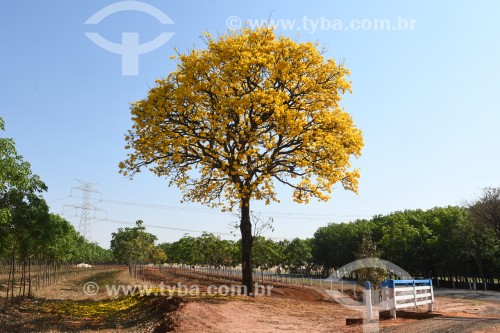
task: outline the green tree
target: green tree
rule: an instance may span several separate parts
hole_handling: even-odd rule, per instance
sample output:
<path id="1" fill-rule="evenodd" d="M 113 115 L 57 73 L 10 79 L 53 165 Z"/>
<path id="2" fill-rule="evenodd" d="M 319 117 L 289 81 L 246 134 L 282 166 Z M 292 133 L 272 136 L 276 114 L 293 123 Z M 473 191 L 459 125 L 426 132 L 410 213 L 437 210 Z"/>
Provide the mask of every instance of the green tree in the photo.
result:
<path id="1" fill-rule="evenodd" d="M 10 234 L 8 225 L 12 213 L 11 208 L 13 207 L 28 194 L 41 192 L 47 189 L 46 185 L 42 182 L 38 176 L 32 173 L 30 164 L 22 159 L 24 158 L 18 154 L 13 139 L 1 137 L 0 140 L 0 253 L 5 250 L 4 246 L 8 243 L 8 238 Z M 0 116 L 0 131 L 4 131 L 4 121 Z"/>
<path id="2" fill-rule="evenodd" d="M 362 241 L 362 237 L 367 230 L 371 230 L 372 224 L 367 220 L 358 220 L 352 223 L 342 223 L 338 224 L 332 223 L 325 227 L 319 228 L 315 233 L 311 243 L 313 259 L 316 264 L 323 267 L 324 273 L 328 275 L 331 268 L 338 268 L 355 260 L 354 254 L 358 249 Z"/>
<path id="3" fill-rule="evenodd" d="M 478 225 L 470 219 L 465 219 L 460 221 L 456 229 L 452 232 L 452 236 L 455 241 L 457 253 L 456 254 L 463 259 L 469 259 L 473 264 L 475 269 L 465 270 L 469 266 L 465 263 L 458 272 L 464 275 L 467 273 L 471 273 L 479 277 L 486 283 L 486 278 L 488 274 L 485 269 L 496 260 L 498 260 L 500 243 L 496 236 L 495 229 L 490 226 L 483 226 L 478 228 Z M 486 284 L 484 288 L 486 289 Z"/>
<path id="4" fill-rule="evenodd" d="M 452 274 L 468 273 L 468 256 L 464 251 L 468 246 L 461 240 L 464 229 L 470 223 L 470 219 L 466 210 L 461 207 L 450 206 L 446 207 L 437 207 L 430 210 L 426 211 L 426 216 L 427 226 L 431 231 L 426 240 L 427 246 L 426 261 L 421 261 L 421 269 L 422 275 L 431 276 L 448 276 Z"/>
<path id="5" fill-rule="evenodd" d="M 229 241 L 223 240 L 218 236 L 208 233 L 204 233 L 199 237 L 197 239 L 202 255 L 202 263 L 206 265 L 212 266 L 218 268 L 225 266 L 233 266 L 234 258 L 233 244 Z"/>
<path id="6" fill-rule="evenodd" d="M 467 202 L 466 205 L 470 212 L 472 220 L 479 226 L 486 226 L 493 229 L 496 233 L 498 238 L 500 238 L 500 188 L 487 187 L 483 189 L 483 192 L 481 196 L 475 200 L 470 202 Z"/>
<path id="7" fill-rule="evenodd" d="M 311 244 L 312 246 L 312 239 L 307 239 L 303 240 L 295 237 L 292 241 L 285 241 L 281 243 L 283 248 L 283 257 L 282 266 L 287 269 L 291 270 L 293 272 L 297 272 L 304 267 L 309 274 L 311 269 L 314 265 Z"/>
<path id="8" fill-rule="evenodd" d="M 155 246 L 154 242 L 158 239 L 155 235 L 145 232 L 145 228 L 142 221 L 138 220 L 135 227 L 131 228 L 119 228 L 117 232 L 112 234 L 111 244 L 110 248 L 116 259 L 120 262 L 128 264 L 128 265 L 138 263 L 143 264 L 150 260 L 154 260 L 152 255 L 155 251 Z"/>
<path id="9" fill-rule="evenodd" d="M 379 289 L 382 281 L 386 280 L 389 275 L 387 270 L 383 268 L 374 267 L 378 260 L 381 256 L 381 251 L 378 249 L 376 244 L 373 240 L 370 232 L 367 231 L 362 235 L 362 239 L 357 251 L 354 253 L 356 260 L 370 259 L 370 267 L 363 267 L 355 271 L 359 282 L 363 282 L 368 281 L 371 283 L 373 289 Z"/>
<path id="10" fill-rule="evenodd" d="M 263 271 L 268 270 L 274 267 L 277 267 L 281 264 L 283 257 L 282 247 L 278 244 L 270 239 L 267 239 L 261 236 L 255 238 L 254 243 L 252 260 L 252 264 L 255 268 L 259 268 L 261 271 L 262 281 L 263 279 Z"/>
<path id="11" fill-rule="evenodd" d="M 152 262 L 157 265 L 160 265 L 166 262 L 167 260 L 167 256 L 162 247 L 158 246 L 155 246 L 151 251 L 150 257 Z"/>

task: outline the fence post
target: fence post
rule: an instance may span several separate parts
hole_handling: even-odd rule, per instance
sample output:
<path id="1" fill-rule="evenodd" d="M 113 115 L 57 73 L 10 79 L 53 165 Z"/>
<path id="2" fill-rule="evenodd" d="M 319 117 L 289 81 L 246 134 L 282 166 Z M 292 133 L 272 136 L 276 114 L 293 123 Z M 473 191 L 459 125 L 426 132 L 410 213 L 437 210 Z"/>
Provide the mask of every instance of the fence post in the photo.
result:
<path id="1" fill-rule="evenodd" d="M 416 304 L 417 300 L 416 284 L 414 279 L 413 281 L 413 292 L 414 300 L 414 304 Z"/>
<path id="2" fill-rule="evenodd" d="M 388 299 L 387 295 L 388 291 L 387 284 L 386 286 L 385 280 L 382 285 L 382 301 L 383 309 L 385 310 L 389 309 Z"/>
<path id="3" fill-rule="evenodd" d="M 397 317 L 396 308 L 397 303 L 396 300 L 395 295 L 396 297 L 395 289 L 395 285 L 394 280 L 389 280 L 388 283 L 388 289 L 389 293 L 388 294 L 388 298 L 390 310 L 390 315 L 392 318 L 396 318 Z"/>
<path id="4" fill-rule="evenodd" d="M 429 280 L 430 284 L 431 301 L 432 302 L 428 304 L 428 308 L 429 312 L 433 312 L 433 308 L 434 298 L 433 288 L 432 279 Z"/>
<path id="5" fill-rule="evenodd" d="M 371 320 L 373 319 L 372 304 L 371 285 L 372 284 L 368 281 L 366 281 L 365 284 L 364 296 L 365 302 L 366 319 Z"/>

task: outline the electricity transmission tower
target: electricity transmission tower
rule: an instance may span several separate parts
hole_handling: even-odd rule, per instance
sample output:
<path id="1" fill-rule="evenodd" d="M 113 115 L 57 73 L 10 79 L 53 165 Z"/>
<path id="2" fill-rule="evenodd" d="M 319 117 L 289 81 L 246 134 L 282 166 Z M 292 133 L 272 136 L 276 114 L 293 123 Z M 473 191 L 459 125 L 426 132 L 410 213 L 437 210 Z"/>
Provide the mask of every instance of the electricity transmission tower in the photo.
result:
<path id="1" fill-rule="evenodd" d="M 100 201 L 102 201 L 102 193 L 96 190 L 94 187 L 95 184 L 90 183 L 77 179 L 81 186 L 71 188 L 71 196 L 74 189 L 75 190 L 82 191 L 83 197 L 81 204 L 67 205 L 63 207 L 71 207 L 76 209 L 76 211 L 81 210 L 79 226 L 78 231 L 83 237 L 89 241 L 91 240 L 91 228 L 90 221 L 96 219 L 95 213 L 99 211 L 104 212 L 106 211 L 97 207 L 92 204 L 92 194 L 98 194 L 100 197 Z M 91 214 L 93 211 L 93 215 Z"/>

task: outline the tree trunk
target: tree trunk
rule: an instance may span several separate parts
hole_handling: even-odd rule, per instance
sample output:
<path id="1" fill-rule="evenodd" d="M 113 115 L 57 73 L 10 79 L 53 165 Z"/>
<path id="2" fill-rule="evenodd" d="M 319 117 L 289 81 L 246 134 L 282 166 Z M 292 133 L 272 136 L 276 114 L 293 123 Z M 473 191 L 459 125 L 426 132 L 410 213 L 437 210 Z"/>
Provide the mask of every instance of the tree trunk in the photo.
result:
<path id="1" fill-rule="evenodd" d="M 9 296 L 10 286 L 12 276 L 13 270 L 12 272 L 11 262 L 8 262 L 9 266 L 9 274 L 7 282 L 6 298 L 5 303 L 4 309 L 7 309 L 8 305 Z"/>
<path id="2" fill-rule="evenodd" d="M 249 198 L 243 198 L 241 201 L 241 217 L 240 228 L 242 239 L 242 284 L 246 287 L 246 291 L 247 295 L 253 295 L 253 286 L 252 265 L 251 261 L 252 255 L 253 238 L 252 231 L 252 227 L 250 217 L 250 202 Z"/>
<path id="3" fill-rule="evenodd" d="M 12 270 L 11 289 L 11 306 L 14 302 L 14 294 L 15 276 L 15 249 L 13 249 L 12 254 L 12 262 L 11 266 Z M 8 295 L 7 298 L 8 300 Z"/>
<path id="4" fill-rule="evenodd" d="M 478 268 L 478 271 L 483 283 L 483 287 L 485 291 L 487 290 L 487 286 L 485 278 L 485 276 L 483 268 L 482 260 L 478 259 L 476 259 L 476 263 Z"/>
<path id="5" fill-rule="evenodd" d="M 29 265 L 28 270 L 28 297 L 31 297 L 32 295 L 32 284 L 31 267 L 31 257 L 28 262 Z"/>

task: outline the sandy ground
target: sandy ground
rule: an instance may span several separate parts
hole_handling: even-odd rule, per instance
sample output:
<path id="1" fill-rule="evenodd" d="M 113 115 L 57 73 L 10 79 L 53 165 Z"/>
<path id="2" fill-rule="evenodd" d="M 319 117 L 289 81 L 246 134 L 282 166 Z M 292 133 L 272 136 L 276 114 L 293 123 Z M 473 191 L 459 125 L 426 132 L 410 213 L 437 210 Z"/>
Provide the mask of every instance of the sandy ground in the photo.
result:
<path id="1" fill-rule="evenodd" d="M 90 297 L 83 292 L 83 286 L 86 282 L 95 280 L 100 283 L 145 284 L 145 282 L 129 278 L 127 269 L 123 268 L 111 268 L 106 272 L 90 272 L 86 275 L 68 278 L 38 292 L 35 299 L 26 300 L 4 313 L 0 312 L 0 333 L 51 332 L 151 332 L 159 333 L 173 331 L 182 332 L 368 332 L 368 328 L 360 325 L 346 326 L 346 318 L 363 318 L 360 312 L 351 310 L 333 301 L 330 294 L 307 287 L 275 285 L 270 296 L 248 297 L 184 297 L 168 301 L 157 297 L 150 298 L 131 314 L 110 319 L 78 318 L 67 316 L 57 317 L 47 309 L 47 304 L 83 302 L 105 302 L 114 298 L 106 294 L 104 287 L 97 295 Z M 500 333 L 500 293 L 447 290 L 436 290 L 435 318 L 429 319 L 424 306 L 413 311 L 410 318 L 385 319 L 373 326 L 374 331 L 403 333 L 446 332 Z M 202 276 L 188 277 L 171 272 L 161 273 L 153 270 L 148 277 L 156 283 L 163 281 L 170 286 L 180 282 L 188 286 L 199 285 L 202 291 L 213 282 L 205 280 Z"/>
<path id="2" fill-rule="evenodd" d="M 263 297 L 254 301 L 234 301 L 220 304 L 192 302 L 184 304 L 175 315 L 175 320 L 178 326 L 177 332 L 279 332 L 283 331 L 296 332 L 362 332 L 364 327 L 360 326 L 347 327 L 345 323 L 346 318 L 361 318 L 361 314 L 347 309 L 334 303 L 267 298 Z M 456 299 L 438 297 L 436 305 L 436 313 L 439 317 L 423 320 L 403 318 L 383 320 L 377 325 L 373 326 L 374 332 L 378 329 L 382 332 L 414 333 L 441 332 L 457 333 L 462 332 L 500 332 L 500 325 L 499 304 L 488 302 L 481 303 L 473 302 L 465 302 Z M 426 312 L 425 308 L 421 308 L 417 312 Z"/>
<path id="3" fill-rule="evenodd" d="M 382 328 L 381 332 L 394 333 L 436 333 L 440 332 L 455 333 L 495 333 L 500 332 L 500 293 L 492 292 L 461 290 L 451 289 L 436 289 L 435 294 L 435 313 L 441 316 L 435 318 L 418 321 L 399 326 Z"/>
<path id="4" fill-rule="evenodd" d="M 346 327 L 345 322 L 346 315 L 350 314 L 343 308 L 333 303 L 302 301 L 270 298 L 266 299 L 262 298 L 254 301 L 234 301 L 221 304 L 193 302 L 185 304 L 176 315 L 176 320 L 179 326 L 177 332 L 309 332 L 362 332 L 361 326 Z"/>
<path id="5" fill-rule="evenodd" d="M 129 277 L 127 269 L 123 266 L 110 268 L 98 271 L 88 271 L 76 276 L 71 276 L 63 278 L 58 282 L 35 292 L 35 297 L 18 301 L 14 306 L 9 307 L 6 311 L 2 311 L 3 301 L 0 310 L 0 333 L 34 333 L 83 332 L 87 333 L 96 332 L 114 333 L 119 332 L 154 332 L 156 328 L 162 328 L 154 333 L 167 332 L 161 325 L 166 324 L 164 314 L 179 308 L 175 302 L 171 302 L 174 306 L 169 308 L 169 304 L 160 299 L 156 301 L 151 299 L 139 309 L 132 309 L 127 313 L 134 314 L 127 317 L 121 315 L 114 318 L 106 318 L 91 315 L 84 317 L 62 312 L 51 311 L 57 308 L 62 309 L 67 306 L 73 309 L 90 304 L 95 304 L 92 308 L 97 308 L 101 305 L 105 306 L 107 302 L 116 300 L 116 297 L 107 295 L 106 288 L 101 288 L 97 294 L 90 296 L 85 294 L 83 288 L 86 282 L 94 281 L 100 284 L 110 283 L 123 284 L 142 284 L 143 282 Z"/>
<path id="6" fill-rule="evenodd" d="M 346 326 L 346 318 L 361 318 L 363 313 L 350 310 L 336 303 L 331 303 L 332 293 L 326 293 L 316 298 L 292 297 L 288 298 L 262 297 L 246 302 L 234 301 L 221 304 L 193 303 L 185 303 L 175 315 L 178 332 L 278 332 L 282 331 L 301 332 L 353 332 L 372 331 L 409 333 L 446 332 L 456 333 L 463 332 L 500 332 L 500 293 L 490 292 L 476 292 L 441 289 L 436 292 L 436 301 L 434 308 L 433 318 L 427 313 L 427 306 L 423 306 L 403 312 L 399 312 L 399 316 L 409 318 L 383 319 L 369 327 L 357 326 Z"/>
<path id="7" fill-rule="evenodd" d="M 100 277 L 101 275 L 99 271 L 90 271 L 82 273 L 82 275 L 62 278 L 61 281 L 34 292 L 35 298 L 63 300 L 67 299 L 78 300 L 83 300 L 87 299 L 100 300 L 105 299 L 110 297 L 106 294 L 106 288 L 101 285 L 97 294 L 90 296 L 86 294 L 83 289 L 85 283 L 95 280 L 99 284 L 109 283 L 124 284 L 129 284 L 142 283 L 141 281 L 133 279 L 129 276 L 128 272 L 125 267 L 120 267 L 116 268 L 110 268 L 109 270 L 105 270 L 106 273 L 111 272 L 113 276 L 108 279 L 102 280 Z"/>
<path id="8" fill-rule="evenodd" d="M 186 302 L 175 315 L 175 320 L 178 332 L 278 332 L 282 331 L 303 332 L 356 332 L 369 331 L 366 326 L 346 326 L 346 318 L 362 318 L 361 312 L 351 310 L 332 301 L 333 296 L 328 293 L 318 293 L 313 298 L 298 294 L 287 297 L 262 297 L 253 299 L 249 301 L 234 301 L 222 303 L 208 303 Z M 497 320 L 500 316 L 500 303 L 496 301 L 500 294 L 492 292 L 486 298 L 484 293 L 471 294 L 459 291 L 455 294 L 448 290 L 443 290 L 436 298 L 434 319 L 428 319 L 426 305 L 400 314 L 400 316 L 406 314 L 410 318 L 383 319 L 379 322 L 371 325 L 373 331 L 410 333 L 415 332 L 485 332 L 491 333 L 500 331 Z M 311 288 L 301 288 L 306 291 Z M 286 288 L 281 290 L 287 293 Z M 341 295 L 337 291 L 336 296 Z M 276 291 L 281 292 L 278 287 Z"/>

